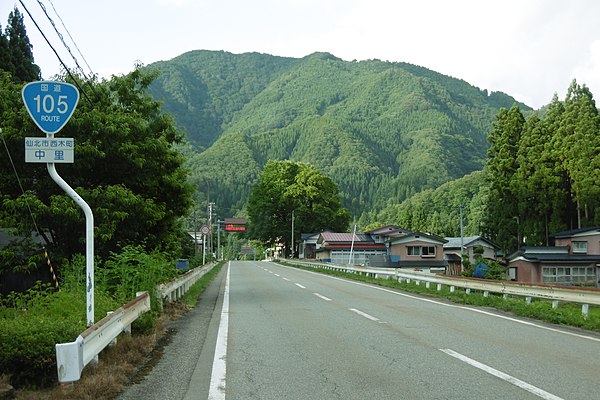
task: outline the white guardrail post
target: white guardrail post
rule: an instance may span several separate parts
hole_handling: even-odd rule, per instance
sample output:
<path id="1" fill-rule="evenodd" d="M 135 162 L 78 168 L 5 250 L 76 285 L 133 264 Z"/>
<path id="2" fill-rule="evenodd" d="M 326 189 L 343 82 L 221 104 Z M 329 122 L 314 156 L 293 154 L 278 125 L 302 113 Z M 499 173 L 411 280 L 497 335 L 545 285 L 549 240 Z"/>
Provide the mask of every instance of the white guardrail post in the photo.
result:
<path id="1" fill-rule="evenodd" d="M 130 330 L 130 324 L 142 314 L 150 310 L 150 297 L 148 292 L 142 292 L 137 294 L 136 298 L 115 311 L 81 333 L 74 342 L 58 344 L 55 345 L 56 350 L 57 364 L 59 382 L 64 383 L 70 383 L 80 379 L 83 368 L 89 363 L 108 345 L 122 332 Z"/>
<path id="2" fill-rule="evenodd" d="M 74 342 L 55 344 L 57 362 L 58 378 L 60 383 L 71 383 L 79 380 L 83 369 L 107 346 L 115 341 L 118 335 L 124 332 L 131 333 L 131 323 L 141 315 L 151 309 L 149 292 L 137 293 L 136 298 L 113 312 L 81 333 Z M 160 285 L 156 288 L 156 292 L 161 302 L 165 299 L 170 302 L 179 298 L 201 277 L 211 270 L 217 264 L 213 263 L 190 270 L 181 276 L 169 282 Z"/>

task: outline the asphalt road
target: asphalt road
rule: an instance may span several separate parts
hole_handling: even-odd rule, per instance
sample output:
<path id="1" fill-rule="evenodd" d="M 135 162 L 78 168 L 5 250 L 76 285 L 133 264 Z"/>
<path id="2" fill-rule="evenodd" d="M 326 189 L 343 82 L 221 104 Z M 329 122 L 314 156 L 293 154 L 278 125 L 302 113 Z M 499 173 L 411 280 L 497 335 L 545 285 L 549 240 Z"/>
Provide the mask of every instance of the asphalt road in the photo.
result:
<path id="1" fill-rule="evenodd" d="M 467 307 L 264 262 L 231 262 L 205 294 L 198 308 L 180 322 L 172 342 L 166 349 L 162 360 L 141 384 L 130 387 L 122 399 L 278 399 L 587 399 L 598 398 L 600 366 L 600 335 L 513 317 L 491 310 Z"/>

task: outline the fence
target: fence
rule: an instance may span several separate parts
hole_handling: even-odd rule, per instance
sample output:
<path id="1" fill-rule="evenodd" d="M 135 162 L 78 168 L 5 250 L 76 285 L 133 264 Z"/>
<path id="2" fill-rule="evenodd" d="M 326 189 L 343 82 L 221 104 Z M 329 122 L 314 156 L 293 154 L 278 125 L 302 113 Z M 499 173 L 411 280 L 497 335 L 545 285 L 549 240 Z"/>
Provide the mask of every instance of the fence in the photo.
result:
<path id="1" fill-rule="evenodd" d="M 441 290 L 443 285 L 447 285 L 452 293 L 457 286 L 464 289 L 468 295 L 472 290 L 482 291 L 485 297 L 492 293 L 502 294 L 505 298 L 509 295 L 523 296 L 529 304 L 533 298 L 541 298 L 551 300 L 553 309 L 557 307 L 560 301 L 582 304 L 582 314 L 587 318 L 590 304 L 600 305 L 600 290 L 588 288 L 582 288 L 542 285 L 532 285 L 508 281 L 497 281 L 472 278 L 446 276 L 423 272 L 384 268 L 368 268 L 318 263 L 292 261 L 289 263 L 316 268 L 321 268 L 371 276 L 377 278 L 393 278 L 399 281 L 405 280 L 407 282 L 414 281 L 417 285 L 423 282 L 428 289 L 432 283 L 437 285 L 437 291 Z"/>
<path id="2" fill-rule="evenodd" d="M 99 353 L 110 344 L 115 342 L 118 335 L 123 332 L 131 333 L 131 323 L 137 319 L 140 315 L 150 310 L 150 296 L 148 292 L 137 293 L 136 298 L 113 312 L 81 333 L 74 342 L 56 344 L 56 354 L 59 383 L 71 383 L 80 379 L 83 368 L 91 362 L 96 361 Z M 159 299 L 170 302 L 183 296 L 195 282 L 213 268 L 217 264 L 209 264 L 202 267 L 198 267 L 171 281 L 160 285 L 156 289 L 156 293 Z M 162 301 L 158 303 L 162 306 Z"/>

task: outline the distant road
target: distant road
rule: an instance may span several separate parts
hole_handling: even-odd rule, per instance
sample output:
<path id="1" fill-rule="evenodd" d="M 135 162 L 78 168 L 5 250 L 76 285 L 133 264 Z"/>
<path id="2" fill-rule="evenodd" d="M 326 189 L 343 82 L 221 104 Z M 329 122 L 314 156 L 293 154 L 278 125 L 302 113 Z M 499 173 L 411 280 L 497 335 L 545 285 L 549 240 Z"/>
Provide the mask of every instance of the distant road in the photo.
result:
<path id="1" fill-rule="evenodd" d="M 219 278 L 203 301 L 205 310 L 190 314 L 181 322 L 172 344 L 166 348 L 163 360 L 143 383 L 130 388 L 122 399 L 226 399 L 230 400 L 333 399 L 587 399 L 598 398 L 600 363 L 600 335 L 517 318 L 486 309 L 472 308 L 345 280 L 265 262 L 232 262 L 229 269 L 224 267 Z M 214 311 L 208 319 L 208 310 L 212 307 Z M 220 324 L 222 316 L 228 324 Z"/>

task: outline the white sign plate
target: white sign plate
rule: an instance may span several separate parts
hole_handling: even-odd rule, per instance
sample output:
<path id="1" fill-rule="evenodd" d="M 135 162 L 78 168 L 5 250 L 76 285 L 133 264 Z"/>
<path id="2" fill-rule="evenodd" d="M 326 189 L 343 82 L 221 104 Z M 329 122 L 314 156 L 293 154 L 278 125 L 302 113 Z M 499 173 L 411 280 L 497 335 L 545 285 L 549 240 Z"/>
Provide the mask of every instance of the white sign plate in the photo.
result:
<path id="1" fill-rule="evenodd" d="M 25 137 L 25 162 L 30 163 L 74 163 L 74 138 L 54 138 L 32 137 Z"/>

